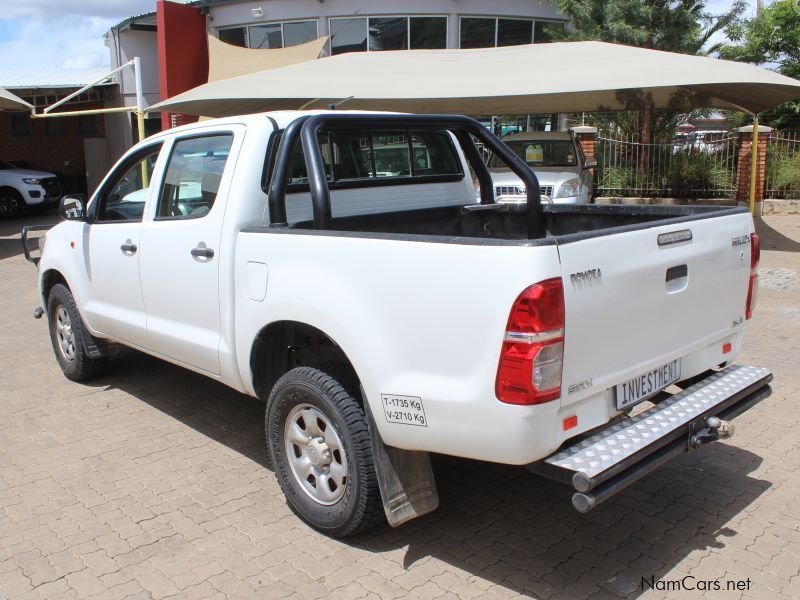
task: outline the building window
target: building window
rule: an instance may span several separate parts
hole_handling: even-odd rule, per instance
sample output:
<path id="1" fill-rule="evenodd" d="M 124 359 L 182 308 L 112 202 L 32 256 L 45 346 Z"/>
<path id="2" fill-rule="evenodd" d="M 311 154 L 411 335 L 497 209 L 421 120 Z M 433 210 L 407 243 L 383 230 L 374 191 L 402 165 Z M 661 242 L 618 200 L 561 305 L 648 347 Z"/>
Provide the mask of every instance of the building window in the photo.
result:
<path id="1" fill-rule="evenodd" d="M 509 46 L 553 41 L 551 32 L 553 28 L 564 28 L 564 22 L 552 22 L 521 18 L 461 17 L 460 22 L 460 48 L 479 48 Z"/>
<path id="2" fill-rule="evenodd" d="M 95 115 L 80 115 L 78 118 L 78 130 L 81 135 L 94 135 L 97 133 L 96 120 Z"/>
<path id="3" fill-rule="evenodd" d="M 511 46 L 515 45 L 528 44 L 533 41 L 533 21 L 525 19 L 498 19 L 497 28 L 497 46 Z"/>
<path id="4" fill-rule="evenodd" d="M 276 24 L 270 24 L 253 26 L 249 27 L 249 36 L 248 47 L 256 49 L 268 49 L 283 48 L 283 43 L 282 28 L 280 23 Z"/>
<path id="5" fill-rule="evenodd" d="M 260 24 L 247 27 L 237 27 L 218 30 L 220 40 L 233 45 L 258 49 L 271 49 L 289 47 L 305 43 L 318 38 L 317 20 L 282 22 Z"/>
<path id="6" fill-rule="evenodd" d="M 351 18 L 347 19 L 330 19 L 331 53 L 334 55 L 356 51 L 363 51 L 367 50 L 367 18 Z"/>
<path id="7" fill-rule="evenodd" d="M 475 48 L 494 47 L 496 44 L 496 19 L 464 17 L 460 19 L 460 48 Z"/>
<path id="8" fill-rule="evenodd" d="M 443 49 L 447 47 L 447 17 L 411 17 L 409 30 L 410 48 L 415 49 Z"/>
<path id="9" fill-rule="evenodd" d="M 299 22 L 288 22 L 283 24 L 283 38 L 285 47 L 289 47 L 309 42 L 318 38 L 317 21 L 301 21 Z"/>
<path id="10" fill-rule="evenodd" d="M 333 55 L 356 51 L 371 51 L 417 49 L 432 49 L 447 48 L 447 17 L 400 16 L 378 17 L 334 18 L 330 19 L 331 51 Z"/>
<path id="11" fill-rule="evenodd" d="M 238 27 L 234 28 L 222 29 L 217 32 L 220 40 L 229 44 L 241 47 L 247 47 L 247 41 L 246 36 L 247 32 L 245 27 Z"/>
<path id="12" fill-rule="evenodd" d="M 387 18 L 369 18 L 369 50 L 377 51 L 382 50 L 404 50 L 408 49 L 408 19 L 401 17 L 391 17 Z"/>
<path id="13" fill-rule="evenodd" d="M 64 134 L 64 118 L 55 117 L 57 118 L 49 118 L 45 119 L 45 129 L 46 135 L 51 136 L 60 136 Z"/>
<path id="14" fill-rule="evenodd" d="M 11 121 L 12 135 L 15 137 L 26 137 L 30 135 L 30 120 L 27 114 L 11 115 Z"/>

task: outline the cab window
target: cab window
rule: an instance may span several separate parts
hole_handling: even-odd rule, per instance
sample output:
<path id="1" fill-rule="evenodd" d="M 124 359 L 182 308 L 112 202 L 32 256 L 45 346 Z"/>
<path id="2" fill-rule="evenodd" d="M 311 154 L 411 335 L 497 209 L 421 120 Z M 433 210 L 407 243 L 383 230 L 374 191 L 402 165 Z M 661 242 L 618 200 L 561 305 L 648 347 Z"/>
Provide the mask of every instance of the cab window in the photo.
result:
<path id="1" fill-rule="evenodd" d="M 333 130 L 320 132 L 319 141 L 328 182 L 332 189 L 363 185 L 377 185 L 393 183 L 413 184 L 430 182 L 434 176 L 437 180 L 463 177 L 461 165 L 453 143 L 446 131 L 387 130 Z M 308 186 L 308 175 L 301 145 L 298 141 L 293 150 L 289 173 L 289 192 L 305 191 Z"/>
<path id="2" fill-rule="evenodd" d="M 233 141 L 233 134 L 226 133 L 187 138 L 176 141 L 173 146 L 165 172 L 160 192 L 156 213 L 156 219 L 183 219 L 204 217 L 211 210 L 218 194 L 220 183 Z"/>
<path id="3" fill-rule="evenodd" d="M 134 155 L 120 167 L 117 174 L 111 178 L 99 195 L 99 204 L 96 222 L 141 221 L 149 192 L 149 188 L 153 173 L 154 167 L 162 147 L 161 143 L 144 149 Z"/>

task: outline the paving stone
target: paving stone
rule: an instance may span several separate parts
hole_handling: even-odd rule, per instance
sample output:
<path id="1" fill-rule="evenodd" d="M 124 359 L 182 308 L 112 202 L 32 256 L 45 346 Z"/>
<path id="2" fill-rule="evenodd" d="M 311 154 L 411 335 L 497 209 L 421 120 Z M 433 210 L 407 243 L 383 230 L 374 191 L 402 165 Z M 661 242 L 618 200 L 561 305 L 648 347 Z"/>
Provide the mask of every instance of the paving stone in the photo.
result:
<path id="1" fill-rule="evenodd" d="M 0 353 L 0 599 L 15 598 L 238 598 L 596 598 L 800 598 L 800 377 L 800 350 L 800 289 L 788 275 L 800 273 L 800 253 L 774 249 L 766 242 L 762 254 L 764 278 L 755 317 L 749 322 L 744 351 L 737 361 L 773 369 L 773 396 L 738 419 L 735 437 L 681 457 L 584 517 L 571 510 L 568 490 L 513 467 L 433 457 L 442 504 L 437 512 L 397 529 L 387 528 L 345 543 L 323 537 L 300 522 L 287 506 L 273 473 L 264 466 L 263 405 L 202 377 L 132 351 L 114 357 L 111 371 L 96 381 L 78 385 L 63 378 L 54 362 L 45 323 L 30 318 L 30 308 L 37 305 L 35 270 L 14 251 L 0 259 L 0 320 L 4 333 Z M 751 589 L 734 596 L 639 589 L 642 576 L 673 580 L 686 575 L 700 579 L 751 580 Z M 800 217 L 768 217 L 758 226 L 780 246 L 800 243 Z M 0 221 L 0 249 L 17 248 L 20 221 Z"/>

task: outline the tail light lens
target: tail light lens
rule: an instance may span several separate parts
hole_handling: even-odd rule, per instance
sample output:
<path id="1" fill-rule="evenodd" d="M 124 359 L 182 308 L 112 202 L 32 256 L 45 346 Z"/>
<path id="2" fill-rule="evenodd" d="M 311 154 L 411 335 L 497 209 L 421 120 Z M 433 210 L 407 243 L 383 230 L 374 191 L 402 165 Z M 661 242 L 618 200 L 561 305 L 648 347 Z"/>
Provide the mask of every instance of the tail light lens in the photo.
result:
<path id="1" fill-rule="evenodd" d="M 562 282 L 560 278 L 553 278 L 535 284 L 527 288 L 519 295 L 511 309 L 501 353 L 496 382 L 496 395 L 499 400 L 506 403 L 522 405 L 538 404 L 558 399 L 560 394 L 563 360 L 564 307 Z"/>
<path id="2" fill-rule="evenodd" d="M 760 237 L 755 233 L 750 233 L 751 241 L 751 267 L 748 292 L 746 304 L 745 316 L 746 320 L 751 318 L 755 308 L 758 292 L 758 276 L 757 271 L 760 260 Z"/>

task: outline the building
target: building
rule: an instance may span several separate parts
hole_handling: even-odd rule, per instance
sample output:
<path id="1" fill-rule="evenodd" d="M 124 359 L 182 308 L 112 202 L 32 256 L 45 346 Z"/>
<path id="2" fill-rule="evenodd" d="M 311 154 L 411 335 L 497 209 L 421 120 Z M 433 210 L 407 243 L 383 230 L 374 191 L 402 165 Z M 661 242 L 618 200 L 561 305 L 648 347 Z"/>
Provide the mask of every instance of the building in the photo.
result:
<path id="1" fill-rule="evenodd" d="M 52 70 L 4 80 L 0 73 L 0 83 L 35 106 L 39 115 L 48 106 L 139 56 L 142 67 L 142 90 L 146 106 L 207 82 L 209 61 L 207 35 L 212 35 L 227 43 L 248 48 L 269 49 L 289 47 L 327 36 L 323 55 L 410 49 L 475 48 L 549 42 L 552 28 L 563 28 L 566 20 L 558 12 L 554 0 L 496 0 L 490 5 L 481 0 L 199 0 L 181 4 L 164 0 L 156 0 L 155 11 L 125 19 L 105 33 L 105 44 L 109 48 L 111 68 L 78 72 Z M 58 174 L 67 193 L 91 193 L 115 160 L 139 139 L 134 115 L 131 111 L 36 120 L 24 113 L 0 113 L 0 159 Z M 59 108 L 65 111 L 136 106 L 136 89 L 133 69 L 127 68 Z M 148 135 L 167 127 L 191 120 L 178 115 L 147 114 L 145 130 Z M 519 123 L 504 127 L 520 128 Z"/>
<path id="2" fill-rule="evenodd" d="M 110 165 L 110 154 L 107 144 L 106 120 L 103 115 L 90 114 L 81 116 L 35 119 L 26 111 L 0 111 L 0 158 L 21 167 L 54 172 L 60 179 L 65 193 L 85 194 L 94 187 Z M 102 78 L 109 70 L 104 68 L 74 71 L 56 69 L 12 74 L 0 74 L 0 84 L 34 106 L 37 114 L 86 85 Z M 62 105 L 58 111 L 77 111 L 103 108 L 114 96 L 117 85 L 107 79 L 97 86 Z"/>
<path id="3" fill-rule="evenodd" d="M 125 19 L 106 34 L 113 69 L 138 55 L 143 66 L 145 98 L 149 104 L 207 82 L 208 58 L 206 37 L 209 33 L 230 44 L 250 48 L 274 49 L 301 44 L 323 36 L 329 37 L 323 54 L 334 55 L 346 52 L 414 49 L 475 48 L 549 42 L 552 28 L 563 28 L 567 20 L 557 12 L 556 2 L 547 0 L 496 0 L 490 5 L 481 0 L 253 0 L 200 0 L 183 4 L 157 0 L 155 12 Z M 133 106 L 135 99 L 132 77 L 121 79 L 118 102 Z M 131 123 L 114 127 L 115 135 L 124 136 L 123 145 L 130 145 L 135 138 Z M 168 127 L 184 121 L 163 115 L 161 127 Z M 157 123 L 149 121 L 154 130 Z"/>

